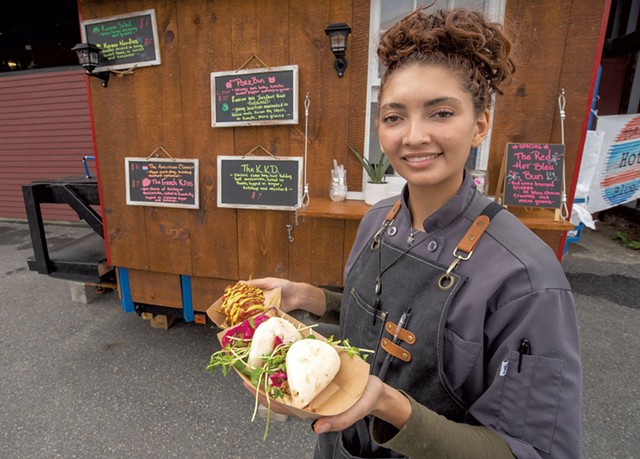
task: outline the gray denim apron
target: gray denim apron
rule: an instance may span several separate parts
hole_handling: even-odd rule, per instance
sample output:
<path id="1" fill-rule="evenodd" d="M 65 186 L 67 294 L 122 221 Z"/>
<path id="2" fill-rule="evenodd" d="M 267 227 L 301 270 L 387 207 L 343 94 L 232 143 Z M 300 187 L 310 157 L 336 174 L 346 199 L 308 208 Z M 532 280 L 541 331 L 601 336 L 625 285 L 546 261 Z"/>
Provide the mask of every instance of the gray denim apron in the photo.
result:
<path id="1" fill-rule="evenodd" d="M 454 297 L 467 278 L 451 270 L 458 262 L 448 268 L 439 266 L 415 253 L 416 244 L 408 249 L 395 246 L 386 241 L 384 237 L 387 227 L 383 225 L 383 230 L 373 236 L 352 267 L 345 286 L 341 309 L 341 337 L 349 339 L 350 344 L 361 348 L 375 350 L 375 355 L 369 359 L 372 374 L 378 375 L 387 354 L 380 344 L 385 338 L 390 341 L 389 323 L 398 324 L 402 315 L 411 307 L 410 319 L 403 328 L 415 337 L 412 344 L 400 340 L 399 345 L 411 355 L 409 363 L 397 358 L 392 358 L 384 377 L 384 382 L 410 395 L 418 402 L 453 421 L 462 422 L 466 411 L 465 404 L 454 392 L 446 378 L 443 367 L 443 334 L 449 307 Z M 314 454 L 315 459 L 365 458 L 389 458 L 406 457 L 373 443 L 369 430 L 370 418 L 365 418 L 342 432 L 320 434 Z M 379 277 L 380 281 L 376 290 L 376 281 Z M 442 281 L 444 275 L 447 279 L 446 283 Z M 387 216 L 387 221 L 394 219 Z"/>

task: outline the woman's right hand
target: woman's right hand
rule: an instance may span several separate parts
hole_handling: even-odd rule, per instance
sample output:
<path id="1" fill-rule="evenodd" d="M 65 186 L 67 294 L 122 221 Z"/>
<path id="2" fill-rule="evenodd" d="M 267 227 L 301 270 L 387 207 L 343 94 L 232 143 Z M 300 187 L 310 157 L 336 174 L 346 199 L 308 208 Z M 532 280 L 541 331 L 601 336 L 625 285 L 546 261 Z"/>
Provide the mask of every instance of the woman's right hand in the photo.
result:
<path id="1" fill-rule="evenodd" d="M 271 277 L 264 277 L 266 278 L 253 279 L 246 282 L 264 290 L 270 290 L 276 288 L 281 288 L 281 300 L 280 309 L 286 313 L 298 309 L 302 309 L 322 317 L 326 309 L 325 298 L 323 290 L 319 288 L 306 283 L 298 282 L 293 282 L 286 279 Z"/>

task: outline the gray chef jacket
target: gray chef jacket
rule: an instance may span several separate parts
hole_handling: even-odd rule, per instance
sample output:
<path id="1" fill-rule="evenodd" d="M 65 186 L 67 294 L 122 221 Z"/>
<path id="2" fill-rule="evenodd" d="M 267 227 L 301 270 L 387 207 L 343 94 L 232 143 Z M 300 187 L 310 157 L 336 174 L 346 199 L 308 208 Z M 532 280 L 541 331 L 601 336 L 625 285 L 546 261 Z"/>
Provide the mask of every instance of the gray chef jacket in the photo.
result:
<path id="1" fill-rule="evenodd" d="M 468 407 L 467 416 L 469 422 L 483 425 L 501 435 L 517 458 L 580 458 L 581 434 L 581 369 L 578 331 L 575 306 L 568 282 L 558 261 L 551 249 L 508 211 L 496 214 L 469 260 L 459 263 L 456 272 L 469 276 L 450 306 L 444 334 L 444 371 L 450 385 Z M 424 231 L 415 236 L 413 251 L 436 263 L 448 267 L 453 260 L 453 250 L 477 215 L 490 202 L 473 185 L 471 175 L 467 173 L 461 188 L 453 198 L 424 222 Z M 345 269 L 345 279 L 358 255 L 382 224 L 386 215 L 398 198 L 389 198 L 373 206 L 362 220 L 353 248 Z M 393 223 L 386 231 L 385 239 L 405 245 L 412 226 L 407 203 L 408 191 L 405 187 L 401 195 L 402 206 Z M 525 338 L 531 346 L 526 353 L 520 349 Z M 412 279 L 400 279 L 410 289 Z"/>

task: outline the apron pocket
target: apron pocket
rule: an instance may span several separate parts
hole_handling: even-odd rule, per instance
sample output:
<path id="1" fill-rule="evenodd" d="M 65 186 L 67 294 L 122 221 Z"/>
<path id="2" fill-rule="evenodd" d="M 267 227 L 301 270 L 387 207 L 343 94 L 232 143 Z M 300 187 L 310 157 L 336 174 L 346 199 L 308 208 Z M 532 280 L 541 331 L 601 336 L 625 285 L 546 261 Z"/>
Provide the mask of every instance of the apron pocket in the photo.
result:
<path id="1" fill-rule="evenodd" d="M 523 355 L 519 373 L 518 370 L 520 355 L 517 351 L 510 351 L 509 356 L 508 370 L 504 377 L 499 419 L 499 428 L 508 434 L 525 440 L 538 449 L 548 453 L 550 449 L 557 420 L 557 414 L 562 381 L 563 377 L 562 360 L 534 355 Z"/>
<path id="2" fill-rule="evenodd" d="M 360 347 L 377 351 L 382 332 L 385 319 L 385 313 L 376 309 L 364 300 L 362 296 L 355 289 L 351 289 L 346 309 L 343 323 L 350 323 L 349 336 L 343 336 L 343 338 L 348 338 L 351 344 Z"/>

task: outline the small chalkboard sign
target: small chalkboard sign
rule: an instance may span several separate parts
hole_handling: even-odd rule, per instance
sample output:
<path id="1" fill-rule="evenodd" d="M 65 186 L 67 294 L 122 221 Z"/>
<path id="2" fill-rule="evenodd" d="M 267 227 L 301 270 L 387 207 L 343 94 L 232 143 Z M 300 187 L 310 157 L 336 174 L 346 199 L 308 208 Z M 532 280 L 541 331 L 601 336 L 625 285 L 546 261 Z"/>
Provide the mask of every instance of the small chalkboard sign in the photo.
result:
<path id="1" fill-rule="evenodd" d="M 509 143 L 506 150 L 506 168 L 504 194 L 504 204 L 509 205 L 529 207 L 561 208 L 562 181 L 564 158 L 564 144 Z"/>
<path id="2" fill-rule="evenodd" d="M 300 207 L 302 202 L 302 173 L 303 157 L 290 157 L 252 156 L 248 157 L 228 156 L 218 156 L 217 161 L 218 178 L 217 183 L 217 207 L 247 208 L 285 210 L 294 210 Z"/>
<path id="3" fill-rule="evenodd" d="M 260 69 L 252 69 L 211 73 L 212 123 L 212 127 L 223 127 L 292 124 L 298 124 L 298 65 Z"/>
<path id="4" fill-rule="evenodd" d="M 195 209 L 199 209 L 198 164 L 198 159 L 186 159 L 142 158 L 126 157 L 125 162 L 126 188 L 126 203 L 130 205 L 171 207 Z"/>
<path id="5" fill-rule="evenodd" d="M 99 66 L 95 70 L 100 71 L 130 68 L 134 66 L 139 67 L 157 65 L 161 63 L 159 43 L 155 11 L 153 8 L 143 11 L 83 21 L 81 27 L 83 42 L 94 44 L 101 49 Z"/>

